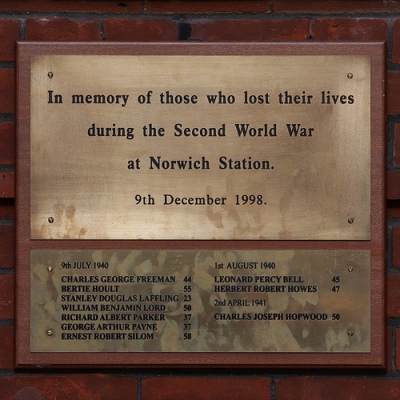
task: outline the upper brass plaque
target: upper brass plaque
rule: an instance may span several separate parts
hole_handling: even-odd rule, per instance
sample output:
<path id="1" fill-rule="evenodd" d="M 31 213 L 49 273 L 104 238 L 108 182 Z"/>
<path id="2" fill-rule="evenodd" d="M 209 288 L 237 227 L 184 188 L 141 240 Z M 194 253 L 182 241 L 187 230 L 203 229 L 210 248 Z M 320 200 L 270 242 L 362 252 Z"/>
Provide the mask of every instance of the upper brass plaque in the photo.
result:
<path id="1" fill-rule="evenodd" d="M 166 239 L 369 240 L 370 234 L 370 56 L 134 56 L 53 55 L 33 57 L 31 67 L 31 239 Z"/>

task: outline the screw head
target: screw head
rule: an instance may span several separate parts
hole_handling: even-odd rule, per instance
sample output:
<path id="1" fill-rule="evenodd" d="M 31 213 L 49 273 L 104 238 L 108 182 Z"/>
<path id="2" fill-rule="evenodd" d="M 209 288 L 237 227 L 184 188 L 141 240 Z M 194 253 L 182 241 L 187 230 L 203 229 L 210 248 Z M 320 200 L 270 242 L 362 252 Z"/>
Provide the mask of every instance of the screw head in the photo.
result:
<path id="1" fill-rule="evenodd" d="M 347 75 L 348 79 L 352 79 L 353 78 L 353 74 L 352 73 L 348 73 Z"/>
<path id="2" fill-rule="evenodd" d="M 53 223 L 54 222 L 54 218 L 53 217 L 49 217 L 48 220 L 49 223 Z"/>
<path id="3" fill-rule="evenodd" d="M 49 329 L 46 331 L 46 335 L 49 336 L 53 336 L 54 334 L 54 330 L 53 329 Z"/>
<path id="4" fill-rule="evenodd" d="M 47 268 L 48 272 L 52 272 L 53 271 L 53 267 L 49 266 Z"/>
<path id="5" fill-rule="evenodd" d="M 49 78 L 52 78 L 54 76 L 53 72 L 49 71 L 47 75 L 48 75 Z"/>
<path id="6" fill-rule="evenodd" d="M 348 219 L 348 223 L 351 224 L 353 224 L 354 220 L 354 217 L 349 217 Z"/>
<path id="7" fill-rule="evenodd" d="M 352 337 L 353 335 L 354 337 L 354 330 L 352 329 L 348 329 L 348 336 Z"/>
<path id="8" fill-rule="evenodd" d="M 349 272 L 353 272 L 353 267 L 351 266 L 349 266 L 348 269 Z"/>

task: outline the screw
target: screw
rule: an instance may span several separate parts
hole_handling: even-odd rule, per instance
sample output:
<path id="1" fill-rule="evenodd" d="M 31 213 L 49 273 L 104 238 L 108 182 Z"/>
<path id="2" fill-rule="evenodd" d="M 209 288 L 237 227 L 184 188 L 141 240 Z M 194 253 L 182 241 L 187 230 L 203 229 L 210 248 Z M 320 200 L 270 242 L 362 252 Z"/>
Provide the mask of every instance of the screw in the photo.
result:
<path id="1" fill-rule="evenodd" d="M 53 217 L 49 217 L 48 220 L 49 223 L 53 223 L 54 222 L 54 218 Z"/>
<path id="2" fill-rule="evenodd" d="M 351 266 L 349 266 L 348 269 L 349 272 L 353 272 L 353 267 Z"/>
<path id="3" fill-rule="evenodd" d="M 350 329 L 348 329 L 348 336 L 352 337 L 353 335 L 354 337 L 354 330 Z"/>
<path id="4" fill-rule="evenodd" d="M 53 267 L 49 266 L 47 268 L 48 272 L 52 272 L 53 271 Z"/>
<path id="5" fill-rule="evenodd" d="M 48 73 L 48 77 L 51 78 L 53 77 L 53 72 L 49 71 Z"/>
<path id="6" fill-rule="evenodd" d="M 348 73 L 347 75 L 348 79 L 352 79 L 353 78 L 353 74 L 352 73 Z"/>
<path id="7" fill-rule="evenodd" d="M 354 217 L 349 217 L 348 219 L 348 223 L 351 224 L 354 222 Z"/>
<path id="8" fill-rule="evenodd" d="M 54 332 L 54 330 L 53 329 L 49 329 L 46 331 L 46 335 L 49 336 L 53 336 Z"/>

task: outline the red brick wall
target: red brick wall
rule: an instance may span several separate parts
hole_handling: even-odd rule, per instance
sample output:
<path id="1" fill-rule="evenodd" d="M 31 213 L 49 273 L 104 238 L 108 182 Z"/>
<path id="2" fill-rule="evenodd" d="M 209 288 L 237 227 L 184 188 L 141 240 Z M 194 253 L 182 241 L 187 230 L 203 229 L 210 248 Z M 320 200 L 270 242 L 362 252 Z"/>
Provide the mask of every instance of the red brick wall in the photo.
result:
<path id="1" fill-rule="evenodd" d="M 358 0 L 326 1 L 322 0 L 235 0 L 231 1 L 149 0 L 1 0 L 0 5 L 0 399 L 34 400 L 39 399 L 107 399 L 141 399 L 145 400 L 170 399 L 257 399 L 270 400 L 349 399 L 400 399 L 400 1 Z M 333 371 L 299 371 L 249 370 L 187 371 L 107 370 L 73 371 L 37 369 L 32 371 L 14 371 L 14 199 L 15 57 L 14 44 L 15 40 L 72 41 L 176 41 L 180 40 L 255 41 L 332 41 L 353 40 L 357 41 L 384 40 L 388 42 L 387 134 L 388 142 L 387 173 L 388 252 L 387 275 L 387 351 L 388 367 L 386 372 Z"/>

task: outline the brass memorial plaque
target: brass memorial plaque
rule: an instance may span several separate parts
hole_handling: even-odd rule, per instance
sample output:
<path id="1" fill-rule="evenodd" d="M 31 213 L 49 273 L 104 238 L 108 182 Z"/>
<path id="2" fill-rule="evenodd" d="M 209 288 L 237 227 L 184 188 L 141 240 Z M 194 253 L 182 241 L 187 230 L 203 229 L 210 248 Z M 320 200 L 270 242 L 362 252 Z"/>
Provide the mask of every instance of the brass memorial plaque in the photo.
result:
<path id="1" fill-rule="evenodd" d="M 133 55 L 129 56 L 63 55 L 39 55 L 32 58 L 30 102 L 31 196 L 31 239 L 137 239 L 368 240 L 370 236 L 370 57 L 366 55 L 246 55 Z"/>
<path id="2" fill-rule="evenodd" d="M 78 250 L 64 251 L 38 250 L 31 253 L 31 327 L 30 331 L 31 351 L 36 352 L 370 352 L 370 251 L 260 251 L 200 251 Z"/>
<path id="3" fill-rule="evenodd" d="M 385 368 L 385 362 L 385 169 L 385 45 L 381 43 L 47 43 L 18 42 L 17 78 L 16 233 L 16 366 L 34 367 L 236 368 L 354 368 Z"/>

